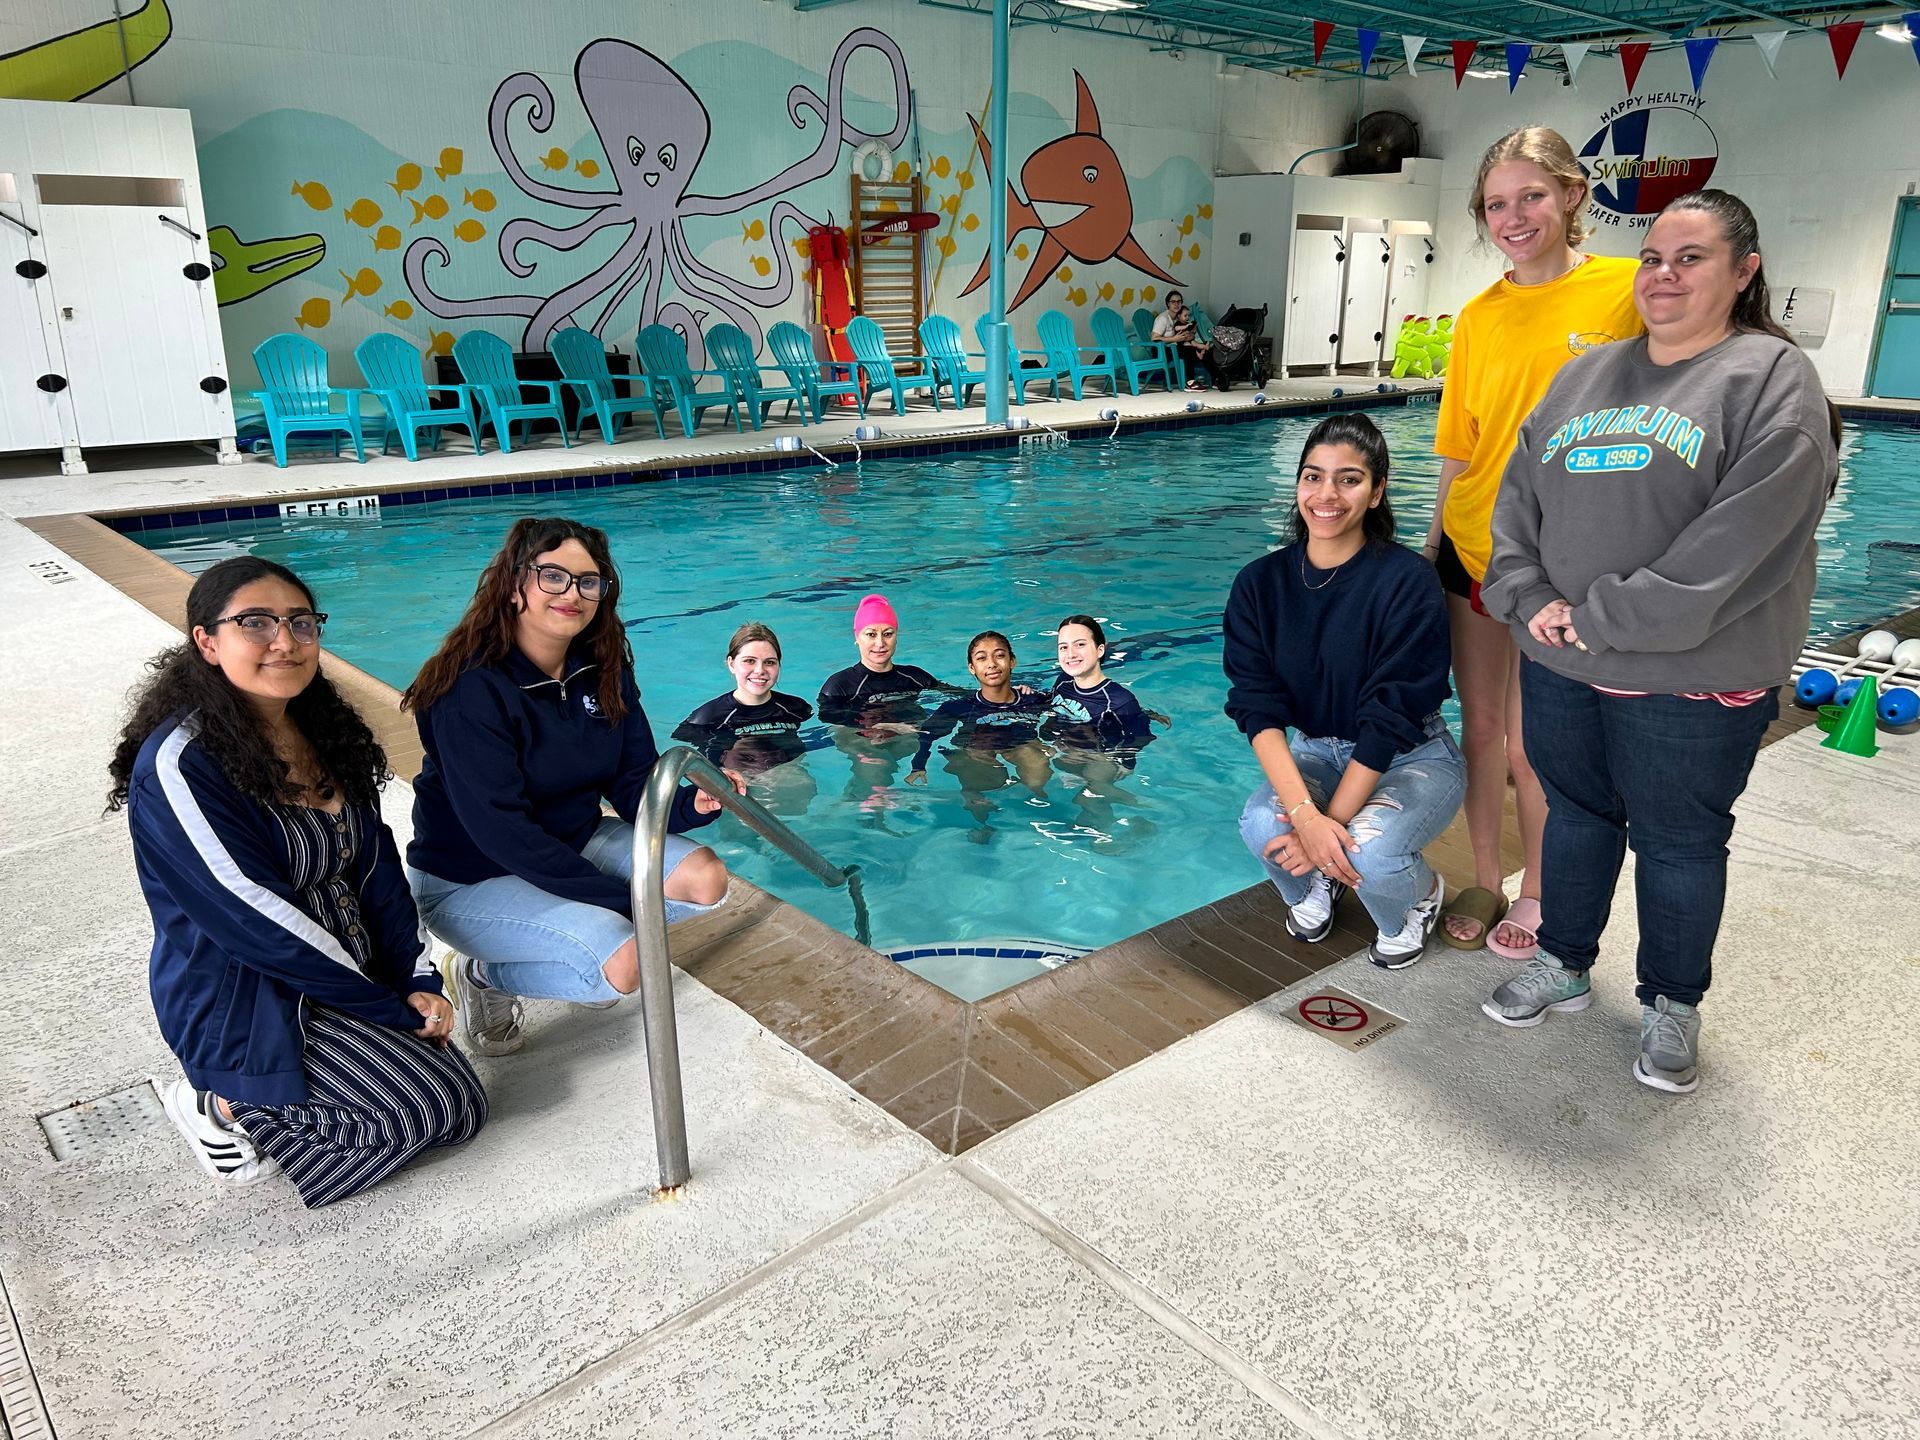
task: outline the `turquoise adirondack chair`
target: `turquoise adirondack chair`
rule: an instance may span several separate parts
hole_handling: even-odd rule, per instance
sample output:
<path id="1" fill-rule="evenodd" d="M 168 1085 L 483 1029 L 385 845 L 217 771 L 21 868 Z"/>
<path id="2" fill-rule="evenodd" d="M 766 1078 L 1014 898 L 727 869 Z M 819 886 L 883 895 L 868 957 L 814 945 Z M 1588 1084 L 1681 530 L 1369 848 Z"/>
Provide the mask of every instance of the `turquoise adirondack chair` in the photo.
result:
<path id="1" fill-rule="evenodd" d="M 513 351 L 506 341 L 487 331 L 470 331 L 456 341 L 452 350 L 462 376 L 473 391 L 488 422 L 492 424 L 503 454 L 511 451 L 511 426 L 517 421 L 528 427 L 523 433 L 523 443 L 528 439 L 534 419 L 553 419 L 564 446 L 571 447 L 559 398 L 559 382 L 542 380 L 522 381 L 513 370 Z M 547 403 L 524 403 L 521 385 L 546 391 Z"/>
<path id="2" fill-rule="evenodd" d="M 366 337 L 353 352 L 368 387 L 380 400 L 387 414 L 387 431 L 381 453 L 388 453 L 397 434 L 409 461 L 418 460 L 417 436 L 422 429 L 429 433 L 431 450 L 437 451 L 443 428 L 464 427 L 470 435 L 476 455 L 481 449 L 481 426 L 474 408 L 471 388 L 466 385 L 429 385 L 423 381 L 424 363 L 420 350 L 396 334 L 383 332 Z M 434 394 L 452 394 L 455 398 L 454 405 L 435 408 L 432 399 Z"/>
<path id="3" fill-rule="evenodd" d="M 1117 364 L 1125 373 L 1130 392 L 1137 396 L 1140 392 L 1140 382 L 1143 377 L 1158 375 L 1169 391 L 1173 388 L 1171 371 L 1164 355 L 1153 349 L 1137 347 L 1128 335 L 1125 322 L 1118 312 L 1106 307 L 1099 307 L 1090 316 L 1090 325 L 1096 342 L 1101 348 L 1107 361 Z"/>
<path id="4" fill-rule="evenodd" d="M 915 390 L 929 390 L 936 412 L 941 409 L 939 392 L 940 380 L 931 370 L 918 376 L 904 376 L 899 373 L 895 359 L 887 350 L 885 337 L 878 324 L 868 316 L 853 316 L 846 328 L 846 336 L 854 352 L 856 374 L 864 377 L 871 390 L 885 386 L 890 391 L 895 414 L 904 413 L 905 392 Z"/>
<path id="5" fill-rule="evenodd" d="M 580 327 L 566 327 L 554 333 L 547 346 L 562 374 L 562 383 L 576 390 L 579 398 L 575 430 L 577 440 L 590 414 L 597 418 L 605 443 L 614 444 L 627 417 L 645 412 L 655 420 L 657 436 L 665 438 L 660 408 L 643 378 L 635 376 L 630 396 L 619 396 L 601 339 Z"/>
<path id="6" fill-rule="evenodd" d="M 1058 381 L 1061 373 L 1048 366 L 1045 351 L 1021 350 L 1014 343 L 1009 330 L 1008 342 L 1009 370 L 1011 397 L 1016 404 L 1025 404 L 1027 399 L 1025 392 L 1027 385 L 1037 383 L 1050 385 L 1052 398 L 1059 400 Z M 984 352 L 990 343 L 988 332 L 989 317 L 983 313 L 975 322 L 975 331 Z M 1042 362 L 1037 367 L 1023 367 L 1023 358 L 1030 358 Z"/>
<path id="7" fill-rule="evenodd" d="M 326 350 L 313 341 L 297 334 L 283 333 L 267 338 L 252 352 L 264 388 L 252 394 L 261 402 L 277 466 L 285 468 L 287 436 L 304 433 L 331 433 L 333 454 L 337 459 L 342 434 L 352 439 L 361 464 L 366 460 L 359 403 L 362 390 L 329 385 Z M 333 409 L 334 397 L 341 397 L 343 409 Z"/>
<path id="8" fill-rule="evenodd" d="M 1083 349 L 1076 346 L 1072 320 L 1058 310 L 1048 310 L 1039 317 L 1037 329 L 1049 363 L 1061 377 L 1070 380 L 1073 396 L 1077 400 L 1083 398 L 1083 384 L 1090 379 L 1105 379 L 1109 394 L 1116 394 L 1118 385 L 1115 367 L 1110 357 L 1092 362 L 1082 361 L 1082 355 L 1098 353 L 1093 348 Z"/>
<path id="9" fill-rule="evenodd" d="M 982 365 L 977 369 L 969 367 L 961 330 L 952 319 L 940 315 L 931 315 L 920 322 L 919 332 L 923 347 L 937 379 L 946 384 L 956 409 L 970 405 L 973 390 L 986 381 L 985 354 L 980 354 Z"/>
<path id="10" fill-rule="evenodd" d="M 695 371 L 690 368 L 684 341 L 677 332 L 663 325 L 652 324 L 639 331 L 637 346 L 644 369 L 658 399 L 670 401 L 679 414 L 685 435 L 692 436 L 706 410 L 726 407 L 737 432 L 742 428 L 732 385 L 729 381 L 719 390 L 701 390 L 698 381 L 703 377 L 726 379 L 724 372 L 708 370 Z"/>
<path id="11" fill-rule="evenodd" d="M 707 356 L 728 378 L 734 389 L 736 399 L 745 406 L 747 418 L 756 431 L 760 430 L 773 405 L 785 401 L 789 416 L 796 402 L 800 403 L 802 423 L 806 421 L 807 393 L 800 384 L 770 385 L 763 377 L 763 371 L 773 367 L 761 367 L 755 356 L 753 342 L 738 326 L 721 323 L 706 333 Z"/>
<path id="12" fill-rule="evenodd" d="M 1153 335 L 1153 327 L 1156 319 L 1155 312 L 1142 306 L 1133 312 L 1132 321 L 1134 332 L 1141 345 L 1155 348 L 1164 354 L 1169 366 L 1173 389 L 1184 390 L 1187 383 L 1185 363 L 1179 352 L 1178 347 L 1167 341 L 1156 340 Z"/>
<path id="13" fill-rule="evenodd" d="M 838 396 L 848 396 L 853 399 L 862 418 L 866 415 L 865 398 L 856 379 L 834 377 L 849 371 L 848 363 L 836 361 L 822 362 L 815 354 L 812 337 L 805 329 L 790 321 L 781 321 L 768 331 L 769 346 L 779 366 L 793 385 L 804 391 L 813 422 L 818 424 L 824 417 L 823 400 Z"/>

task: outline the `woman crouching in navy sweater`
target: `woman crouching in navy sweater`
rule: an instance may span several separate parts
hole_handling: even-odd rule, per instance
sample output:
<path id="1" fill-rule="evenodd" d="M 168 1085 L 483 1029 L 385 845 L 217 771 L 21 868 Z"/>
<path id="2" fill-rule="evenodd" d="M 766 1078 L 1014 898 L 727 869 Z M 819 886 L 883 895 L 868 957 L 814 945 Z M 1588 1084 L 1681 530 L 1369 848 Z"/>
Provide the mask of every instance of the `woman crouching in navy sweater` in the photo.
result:
<path id="1" fill-rule="evenodd" d="M 1339 896 L 1354 887 L 1379 930 L 1369 956 L 1382 968 L 1399 969 L 1418 961 L 1440 912 L 1445 886 L 1419 853 L 1450 823 L 1464 795 L 1465 764 L 1437 708 L 1449 694 L 1450 646 L 1443 594 L 1431 564 L 1393 542 L 1394 518 L 1387 498 L 1388 454 L 1383 437 L 1367 417 L 1351 413 L 1324 419 L 1307 438 L 1298 473 L 1292 544 L 1246 566 L 1236 579 L 1224 618 L 1224 668 L 1231 683 L 1225 709 L 1249 740 L 1267 781 L 1251 796 L 1239 821 L 1244 842 L 1262 862 L 1288 907 L 1287 929 L 1299 939 L 1315 943 L 1328 935 Z"/>
<path id="2" fill-rule="evenodd" d="M 310 1209 L 360 1193 L 432 1147 L 465 1143 L 486 1122 L 487 1099 L 469 1064 L 448 1045 L 454 1014 L 424 958 L 416 913 L 391 833 L 378 814 L 378 789 L 389 774 L 384 753 L 368 726 L 319 671 L 321 615 L 308 588 L 278 564 L 250 557 L 218 562 L 194 583 L 186 603 L 191 639 L 156 658 L 111 761 L 110 809 L 127 808 L 138 874 L 155 922 L 149 984 L 161 1032 L 187 1074 L 164 1091 L 165 1110 L 209 1176 L 243 1185 L 283 1170 Z"/>
<path id="3" fill-rule="evenodd" d="M 402 704 L 415 712 L 425 758 L 415 785 L 414 836 L 407 855 L 409 876 L 427 928 L 455 949 L 447 974 L 469 1048 L 488 1056 L 510 1054 L 522 1047 L 518 996 L 607 1006 L 640 986 L 630 895 L 634 819 L 659 752 L 640 702 L 629 643 L 617 613 L 619 581 L 603 531 L 560 518 L 518 521 L 484 571 L 467 611 L 407 691 Z M 683 786 L 670 813 L 664 855 L 667 923 L 707 910 L 725 898 L 729 876 L 718 856 L 682 834 L 715 818 L 720 802 Z M 602 815 L 603 797 L 620 818 Z"/>

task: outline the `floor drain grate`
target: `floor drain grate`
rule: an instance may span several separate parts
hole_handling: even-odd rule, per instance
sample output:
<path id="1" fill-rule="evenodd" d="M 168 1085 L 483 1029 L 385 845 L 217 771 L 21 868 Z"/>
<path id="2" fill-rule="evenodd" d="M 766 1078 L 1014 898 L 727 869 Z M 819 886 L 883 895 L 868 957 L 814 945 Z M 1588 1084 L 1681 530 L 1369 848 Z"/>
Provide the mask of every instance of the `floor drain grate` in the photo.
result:
<path id="1" fill-rule="evenodd" d="M 164 1128 L 167 1122 L 161 1101 L 151 1082 L 144 1081 L 129 1088 L 38 1117 L 55 1160 L 61 1161 L 88 1156 L 124 1138 Z"/>
<path id="2" fill-rule="evenodd" d="M 51 1440 L 54 1434 L 44 1401 L 28 1361 L 23 1341 L 4 1288 L 0 1286 L 0 1433 L 12 1440 Z"/>

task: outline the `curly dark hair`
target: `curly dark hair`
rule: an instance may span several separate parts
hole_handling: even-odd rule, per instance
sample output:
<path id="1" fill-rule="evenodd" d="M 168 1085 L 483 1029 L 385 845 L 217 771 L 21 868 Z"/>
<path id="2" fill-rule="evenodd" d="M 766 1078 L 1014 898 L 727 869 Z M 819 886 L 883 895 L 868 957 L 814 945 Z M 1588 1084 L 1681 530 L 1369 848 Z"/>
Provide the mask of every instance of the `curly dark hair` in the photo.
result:
<path id="1" fill-rule="evenodd" d="M 218 562 L 196 580 L 186 602 L 189 637 L 149 661 L 150 676 L 133 693 L 129 717 L 122 729 L 109 770 L 112 781 L 106 810 L 116 811 L 126 803 L 135 758 L 153 732 L 175 717 L 196 713 L 200 742 L 239 791 L 262 804 L 299 803 L 303 794 L 243 695 L 226 678 L 222 670 L 201 656 L 192 634 L 221 618 L 234 594 L 244 586 L 269 577 L 296 586 L 314 609 L 313 592 L 286 566 L 247 555 Z M 287 714 L 314 748 L 323 769 L 350 804 L 375 804 L 380 787 L 392 776 L 385 753 L 366 721 L 317 668 L 312 681 L 287 707 Z"/>

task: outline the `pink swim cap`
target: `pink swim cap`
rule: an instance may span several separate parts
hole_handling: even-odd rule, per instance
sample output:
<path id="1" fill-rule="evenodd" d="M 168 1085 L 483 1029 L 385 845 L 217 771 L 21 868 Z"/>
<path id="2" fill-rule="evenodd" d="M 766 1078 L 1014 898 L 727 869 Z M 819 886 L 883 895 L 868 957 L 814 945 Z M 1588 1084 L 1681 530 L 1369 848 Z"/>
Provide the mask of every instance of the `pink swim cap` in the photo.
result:
<path id="1" fill-rule="evenodd" d="M 877 624 L 891 626 L 898 629 L 898 620 L 894 609 L 884 596 L 877 594 L 869 594 L 861 600 L 856 610 L 853 629 L 856 635 L 866 627 Z"/>

